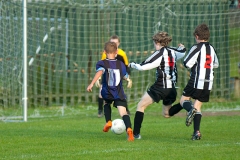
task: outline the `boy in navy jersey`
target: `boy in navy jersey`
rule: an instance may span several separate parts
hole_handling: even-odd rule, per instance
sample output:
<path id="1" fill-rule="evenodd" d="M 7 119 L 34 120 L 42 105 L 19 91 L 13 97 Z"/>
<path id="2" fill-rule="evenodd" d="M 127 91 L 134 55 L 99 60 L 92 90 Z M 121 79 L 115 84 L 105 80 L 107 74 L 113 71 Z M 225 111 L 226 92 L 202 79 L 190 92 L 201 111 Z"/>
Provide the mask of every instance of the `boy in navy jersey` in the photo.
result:
<path id="1" fill-rule="evenodd" d="M 201 24 L 197 26 L 193 34 L 197 43 L 197 44 L 193 45 L 190 50 L 188 54 L 185 58 L 183 63 L 185 67 L 191 70 L 190 77 L 188 83 L 184 89 L 182 95 L 180 102 L 181 105 L 180 108 L 178 104 L 173 106 L 169 111 L 169 115 L 172 116 L 181 110 L 181 106 L 186 110 L 188 112 L 186 120 L 186 126 L 189 126 L 193 120 L 194 124 L 194 131 L 192 136 L 192 140 L 201 140 L 200 125 L 202 115 L 201 112 L 201 107 L 203 102 L 208 102 L 209 100 L 210 93 L 213 84 L 214 74 L 213 68 L 218 68 L 218 64 L 219 65 L 215 50 L 211 44 L 208 41 L 210 37 L 210 32 L 208 26 L 205 24 Z M 192 105 L 191 98 L 194 99 L 193 107 Z"/>
<path id="2" fill-rule="evenodd" d="M 124 122 L 126 127 L 126 131 L 128 135 L 128 141 L 132 141 L 134 140 L 133 133 L 131 126 L 131 121 L 126 109 L 127 105 L 126 96 L 123 89 L 122 79 L 124 79 L 128 80 L 128 75 L 126 71 L 126 67 L 124 63 L 121 61 L 116 59 L 117 53 L 117 47 L 116 43 L 112 42 L 107 42 L 105 45 L 104 49 L 106 53 L 107 57 L 107 59 L 98 61 L 96 65 L 96 70 L 97 72 L 94 77 L 92 81 L 87 88 L 87 91 L 90 92 L 92 91 L 92 88 L 95 82 L 102 76 L 102 87 L 101 94 L 105 102 L 104 107 L 104 112 L 106 123 L 103 129 L 104 132 L 108 132 L 112 125 L 111 114 L 111 107 L 109 107 L 113 101 L 113 105 L 118 109 L 118 111 Z"/>
<path id="3" fill-rule="evenodd" d="M 117 54 L 116 59 L 120 60 L 121 61 L 125 64 L 127 71 L 127 72 L 130 78 L 130 68 L 128 66 L 129 63 L 127 55 L 122 49 L 118 48 L 117 51 Z M 100 83 L 100 79 L 98 79 L 95 84 L 96 87 L 99 88 L 98 106 L 98 117 L 102 117 L 103 113 L 103 99 L 101 94 L 102 84 Z M 112 35 L 114 36 L 111 36 L 109 41 L 111 42 L 115 42 L 117 45 L 117 47 L 119 47 L 120 43 L 120 38 L 116 35 Z M 128 80 L 128 82 L 127 87 L 130 88 L 132 87 L 132 81 L 129 77 Z M 105 52 L 104 53 L 103 51 L 101 60 L 103 60 L 107 58 L 107 56 Z M 130 116 L 130 110 L 129 112 L 128 108 L 127 106 L 127 111 Z"/>
<path id="4" fill-rule="evenodd" d="M 153 69 L 156 69 L 156 79 L 154 83 L 147 91 L 142 97 L 140 101 L 137 106 L 137 109 L 135 114 L 134 123 L 134 131 L 133 129 L 135 139 L 141 139 L 140 131 L 144 116 L 144 110 L 150 105 L 155 102 L 157 103 L 162 99 L 164 107 L 171 105 L 176 99 L 177 92 L 176 94 L 175 84 L 177 80 L 176 64 L 176 60 L 184 56 L 186 49 L 182 44 L 179 45 L 179 49 L 170 48 L 168 45 L 172 40 L 172 39 L 167 32 L 160 32 L 155 34 L 152 38 L 156 51 L 149 57 L 146 60 L 139 64 L 132 62 L 129 66 L 136 69 L 141 71 Z"/>

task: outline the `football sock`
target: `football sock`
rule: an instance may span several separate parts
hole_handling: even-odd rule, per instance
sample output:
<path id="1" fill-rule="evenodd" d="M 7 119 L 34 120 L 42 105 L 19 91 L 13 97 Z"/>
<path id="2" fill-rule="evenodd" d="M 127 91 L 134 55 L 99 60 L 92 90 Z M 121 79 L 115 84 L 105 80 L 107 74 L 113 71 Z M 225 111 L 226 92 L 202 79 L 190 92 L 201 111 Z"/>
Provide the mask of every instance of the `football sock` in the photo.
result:
<path id="1" fill-rule="evenodd" d="M 104 107 L 104 113 L 106 122 L 109 122 L 107 121 L 111 120 L 111 108 L 110 104 L 105 104 Z"/>
<path id="2" fill-rule="evenodd" d="M 197 112 L 194 117 L 194 134 L 195 132 L 200 130 L 200 124 L 202 115 L 201 112 Z"/>
<path id="3" fill-rule="evenodd" d="M 98 98 L 98 110 L 101 110 L 102 112 L 103 108 L 103 98 Z"/>
<path id="4" fill-rule="evenodd" d="M 134 129 L 133 134 L 135 135 L 140 134 L 140 130 L 142 122 L 144 117 L 144 113 L 139 111 L 136 111 L 134 121 Z"/>
<path id="5" fill-rule="evenodd" d="M 185 110 L 189 112 L 193 107 L 192 108 L 192 104 L 191 101 L 186 100 L 186 101 L 183 102 L 182 106 Z"/>
<path id="6" fill-rule="evenodd" d="M 180 103 L 173 105 L 169 110 L 169 116 L 172 116 L 176 114 L 182 110 L 183 109 L 181 105 L 180 104 Z"/>
<path id="7" fill-rule="evenodd" d="M 122 118 L 126 127 L 126 131 L 128 128 L 131 128 L 131 123 L 129 115 L 124 115 Z"/>

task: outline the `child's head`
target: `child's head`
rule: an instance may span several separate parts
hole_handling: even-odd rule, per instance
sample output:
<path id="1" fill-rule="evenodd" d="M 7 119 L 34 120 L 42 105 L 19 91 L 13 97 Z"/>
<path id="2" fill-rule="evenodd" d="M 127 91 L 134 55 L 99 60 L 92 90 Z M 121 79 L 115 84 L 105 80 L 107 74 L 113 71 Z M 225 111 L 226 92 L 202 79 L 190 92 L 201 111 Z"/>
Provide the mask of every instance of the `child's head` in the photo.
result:
<path id="1" fill-rule="evenodd" d="M 203 24 L 198 25 L 195 29 L 194 33 L 193 34 L 196 39 L 197 43 L 199 41 L 208 41 L 210 37 L 210 31 L 207 25 L 203 23 Z"/>
<path id="2" fill-rule="evenodd" d="M 112 35 L 114 36 L 111 36 L 109 41 L 112 42 L 116 43 L 117 44 L 117 48 L 120 44 L 120 38 L 116 35 Z"/>
<path id="3" fill-rule="evenodd" d="M 156 34 L 152 37 L 153 42 L 154 40 L 155 48 L 158 44 L 159 45 L 164 47 L 169 45 L 168 44 L 172 41 L 172 39 L 168 34 L 167 32 L 162 32 L 164 31 L 160 32 Z"/>
<path id="4" fill-rule="evenodd" d="M 108 55 L 106 56 L 110 55 L 113 55 L 115 58 L 115 56 L 117 53 L 117 44 L 114 42 L 106 42 L 105 45 L 104 49 L 106 54 Z"/>

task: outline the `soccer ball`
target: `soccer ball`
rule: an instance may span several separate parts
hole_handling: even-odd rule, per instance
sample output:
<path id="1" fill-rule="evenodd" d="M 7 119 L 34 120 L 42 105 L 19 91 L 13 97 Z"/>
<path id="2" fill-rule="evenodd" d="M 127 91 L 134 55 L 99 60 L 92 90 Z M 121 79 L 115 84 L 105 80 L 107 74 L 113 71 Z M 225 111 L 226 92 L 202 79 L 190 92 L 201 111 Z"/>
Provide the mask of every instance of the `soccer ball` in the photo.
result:
<path id="1" fill-rule="evenodd" d="M 112 132 L 119 135 L 123 133 L 124 131 L 125 133 L 126 127 L 123 120 L 121 119 L 116 119 L 112 121 L 112 125 L 111 130 Z"/>

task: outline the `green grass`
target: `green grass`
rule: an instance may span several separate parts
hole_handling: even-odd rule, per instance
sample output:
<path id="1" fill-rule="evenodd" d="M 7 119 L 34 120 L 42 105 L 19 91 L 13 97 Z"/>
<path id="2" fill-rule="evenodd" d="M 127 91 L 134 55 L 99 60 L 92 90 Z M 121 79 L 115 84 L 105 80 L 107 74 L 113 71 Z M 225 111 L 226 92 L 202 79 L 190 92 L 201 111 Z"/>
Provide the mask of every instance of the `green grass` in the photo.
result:
<path id="1" fill-rule="evenodd" d="M 194 141 L 190 140 L 191 135 L 193 130 L 192 126 L 186 127 L 184 123 L 185 117 L 178 116 L 166 119 L 161 116 L 161 108 L 154 105 L 147 109 L 145 115 L 141 133 L 143 139 L 128 143 L 126 134 L 116 135 L 111 132 L 105 133 L 101 131 L 105 122 L 104 118 L 97 118 L 96 113 L 96 109 L 79 108 L 79 114 L 70 116 L 60 116 L 53 118 L 44 118 L 40 119 L 34 118 L 29 118 L 27 122 L 20 122 L 16 123 L 6 122 L 0 122 L 0 159 L 5 159 L 9 160 L 14 159 L 65 159 L 98 160 L 102 159 L 107 160 L 120 160 L 137 159 L 141 160 L 164 159 L 217 159 L 221 160 L 230 159 L 240 159 L 240 151 L 239 128 L 240 116 L 216 116 L 208 117 L 203 115 L 201 126 L 201 131 L 203 136 L 200 141 Z M 117 109 L 113 108 L 113 119 L 118 118 Z M 131 115 L 132 124 L 135 115 Z"/>

